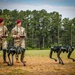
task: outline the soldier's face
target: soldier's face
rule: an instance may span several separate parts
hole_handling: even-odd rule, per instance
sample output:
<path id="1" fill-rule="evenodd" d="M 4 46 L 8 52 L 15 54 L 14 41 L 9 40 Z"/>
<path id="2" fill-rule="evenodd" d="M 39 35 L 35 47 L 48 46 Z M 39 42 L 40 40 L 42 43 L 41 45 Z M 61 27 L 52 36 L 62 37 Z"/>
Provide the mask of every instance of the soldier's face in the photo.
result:
<path id="1" fill-rule="evenodd" d="M 21 22 L 17 24 L 20 28 L 21 25 Z"/>
<path id="2" fill-rule="evenodd" d="M 4 21 L 0 23 L 0 25 L 4 25 Z"/>

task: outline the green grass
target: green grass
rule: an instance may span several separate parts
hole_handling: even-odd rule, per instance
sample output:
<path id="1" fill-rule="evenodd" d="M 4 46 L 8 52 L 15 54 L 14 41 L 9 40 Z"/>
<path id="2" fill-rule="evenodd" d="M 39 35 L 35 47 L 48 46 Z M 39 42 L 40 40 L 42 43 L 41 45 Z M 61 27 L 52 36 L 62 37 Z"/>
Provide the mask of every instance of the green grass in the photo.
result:
<path id="1" fill-rule="evenodd" d="M 2 55 L 2 49 L 0 52 L 0 55 Z"/>
<path id="2" fill-rule="evenodd" d="M 41 57 L 45 56 L 49 56 L 50 50 L 26 50 L 26 56 L 43 56 Z"/>
<path id="3" fill-rule="evenodd" d="M 50 50 L 27 50 L 25 54 L 27 55 L 25 56 L 29 56 L 40 57 L 45 57 L 49 58 Z M 67 60 L 68 58 L 67 57 L 68 53 L 65 52 L 65 53 L 62 52 L 60 56 L 62 59 Z M 75 59 L 75 52 L 74 50 L 71 56 L 71 57 Z M 55 53 L 53 53 L 52 57 L 53 57 L 57 59 L 57 54 Z"/>
<path id="4" fill-rule="evenodd" d="M 50 50 L 26 50 L 26 54 L 25 52 L 26 56 L 41 57 L 45 57 L 49 58 Z M 60 56 L 62 59 L 63 60 L 68 60 L 67 55 L 69 54 L 65 52 L 65 53 L 62 52 Z M 57 54 L 55 53 L 53 53 L 52 57 L 58 59 L 57 56 Z M 71 57 L 75 59 L 75 52 L 74 50 L 71 56 Z"/>
<path id="5" fill-rule="evenodd" d="M 47 56 L 45 57 L 49 57 L 50 51 L 51 50 L 26 50 L 25 55 L 28 56 L 33 56 L 44 57 Z M 64 53 L 62 52 L 60 56 L 65 59 L 66 58 L 67 58 L 68 53 Z M 71 56 L 71 57 L 75 58 L 75 51 L 74 51 Z M 55 53 L 53 53 L 53 57 L 57 58 L 57 54 Z M 0 55 L 2 55 L 2 51 L 0 51 Z"/>
<path id="6" fill-rule="evenodd" d="M 12 66 L 13 67 L 5 66 L 5 65 L 2 65 L 2 63 L 0 65 L 1 67 L 0 75 L 34 75 L 34 73 L 29 70 L 31 70 L 32 65 L 29 65 L 29 66 L 27 65 L 27 67 L 24 68 L 24 67 L 21 66 Z M 43 57 L 44 60 L 44 57 L 46 57 L 49 58 L 50 50 L 26 50 L 26 53 L 25 53 L 26 57 L 39 57 L 40 58 L 40 57 Z M 68 68 L 71 68 L 73 71 L 75 68 L 73 66 L 75 66 L 75 64 L 74 63 L 71 64 L 71 63 L 68 63 L 68 65 L 65 66 L 63 66 L 63 69 L 61 69 L 61 67 L 60 67 L 62 65 L 54 64 L 55 65 L 55 68 L 54 69 L 55 71 L 61 71 L 61 70 L 64 71 L 65 69 L 64 68 L 66 68 L 66 70 L 68 70 L 67 67 L 69 65 L 69 67 Z M 61 53 L 61 57 L 62 59 L 67 60 L 68 58 L 67 58 L 67 53 Z M 57 54 L 56 53 L 53 53 L 53 57 L 57 59 Z M 71 57 L 75 58 L 75 51 L 72 53 Z M 71 72 L 70 74 L 67 74 L 67 75 L 75 75 L 75 72 Z M 32 68 L 33 70 L 36 68 L 37 69 L 37 67 L 36 66 L 33 66 L 33 68 Z M 2 51 L 0 51 L 0 55 L 2 57 Z M 66 75 L 66 74 L 63 74 L 62 73 L 60 75 Z M 70 65 L 72 65 L 73 64 L 73 66 L 72 67 L 70 67 Z M 58 69 L 56 65 L 58 65 Z M 51 69 L 53 66 L 51 66 Z M 41 74 L 38 74 L 38 75 L 41 75 Z M 4 70 L 5 70 L 5 73 Z M 30 61 L 28 60 L 28 61 Z M 35 73 L 37 73 L 35 72 Z M 37 59 L 37 58 L 36 59 Z M 31 60 L 30 60 L 31 61 Z M 35 60 L 36 61 L 36 60 Z M 33 61 L 32 61 L 33 62 Z M 41 61 L 42 62 L 42 61 Z M 50 63 L 49 64 L 50 64 Z M 47 65 L 47 64 L 46 64 Z M 31 67 L 30 66 L 31 66 Z M 42 67 L 42 66 L 41 66 Z M 40 67 L 39 67 L 40 68 Z M 7 70 L 7 71 L 6 71 Z"/>

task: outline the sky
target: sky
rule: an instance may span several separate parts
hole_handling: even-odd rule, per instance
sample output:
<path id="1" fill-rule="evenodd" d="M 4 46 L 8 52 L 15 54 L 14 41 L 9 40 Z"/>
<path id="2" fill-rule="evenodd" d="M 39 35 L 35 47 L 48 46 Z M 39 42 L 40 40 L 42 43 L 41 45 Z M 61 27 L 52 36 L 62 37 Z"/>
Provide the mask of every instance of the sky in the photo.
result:
<path id="1" fill-rule="evenodd" d="M 49 13 L 55 11 L 59 12 L 59 14 L 62 14 L 62 18 L 66 18 L 73 19 L 75 16 L 75 0 L 0 0 L 0 9 L 3 9 L 1 10 L 6 9 L 12 10 L 17 9 L 18 11 L 22 10 L 26 11 L 27 10 L 32 10 L 30 11 L 35 10 L 39 10 L 44 9 Z"/>

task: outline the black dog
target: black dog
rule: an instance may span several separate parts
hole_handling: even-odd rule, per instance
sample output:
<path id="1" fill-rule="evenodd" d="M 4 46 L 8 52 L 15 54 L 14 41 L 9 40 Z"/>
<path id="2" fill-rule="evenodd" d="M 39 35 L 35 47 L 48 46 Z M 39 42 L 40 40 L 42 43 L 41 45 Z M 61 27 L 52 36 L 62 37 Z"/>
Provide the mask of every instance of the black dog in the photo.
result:
<path id="1" fill-rule="evenodd" d="M 53 58 L 52 57 L 53 52 L 56 52 L 57 54 L 57 56 L 59 61 L 60 62 L 58 63 L 63 65 L 64 63 L 60 57 L 61 52 L 63 52 L 64 54 L 64 52 L 68 53 L 68 57 L 67 55 L 68 59 L 73 59 L 71 60 L 75 61 L 75 59 L 71 58 L 70 57 L 73 51 L 74 51 L 74 47 L 72 46 L 53 46 L 52 48 L 51 46 L 50 57 L 50 58 L 55 60 L 56 62 L 57 60 L 58 59 Z"/>
<path id="2" fill-rule="evenodd" d="M 24 66 L 26 66 L 25 62 L 23 60 L 25 51 L 26 50 L 21 47 L 22 46 L 14 47 L 14 45 L 13 40 L 9 42 L 8 47 L 8 52 L 7 50 L 9 62 L 8 65 L 10 66 L 14 65 L 14 55 L 17 54 L 21 54 L 21 58 L 20 59 Z M 12 55 L 12 59 L 10 59 L 10 55 Z"/>

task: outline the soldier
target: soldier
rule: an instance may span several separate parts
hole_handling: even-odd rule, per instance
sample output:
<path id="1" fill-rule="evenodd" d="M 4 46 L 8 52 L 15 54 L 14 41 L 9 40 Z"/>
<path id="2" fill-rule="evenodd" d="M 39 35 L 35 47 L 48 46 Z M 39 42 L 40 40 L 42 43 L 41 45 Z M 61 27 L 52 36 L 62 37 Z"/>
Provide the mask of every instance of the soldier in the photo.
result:
<path id="1" fill-rule="evenodd" d="M 14 39 L 14 46 L 16 47 L 21 46 L 24 52 L 22 52 L 21 59 L 22 61 L 24 59 L 25 47 L 25 41 L 26 35 L 25 28 L 22 27 L 21 24 L 22 23 L 21 20 L 17 20 L 16 22 L 16 26 L 12 29 L 12 32 L 11 32 Z M 16 62 L 18 62 L 18 53 L 16 56 Z M 24 38 L 22 37 L 20 36 L 24 36 Z"/>
<path id="2" fill-rule="evenodd" d="M 8 35 L 8 30 L 6 26 L 4 26 L 4 19 L 2 18 L 0 18 L 0 49 L 4 50 L 3 51 L 3 59 L 5 64 L 6 62 L 6 55 L 7 47 L 7 43 L 6 39 Z"/>

